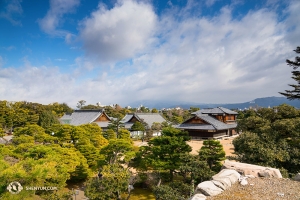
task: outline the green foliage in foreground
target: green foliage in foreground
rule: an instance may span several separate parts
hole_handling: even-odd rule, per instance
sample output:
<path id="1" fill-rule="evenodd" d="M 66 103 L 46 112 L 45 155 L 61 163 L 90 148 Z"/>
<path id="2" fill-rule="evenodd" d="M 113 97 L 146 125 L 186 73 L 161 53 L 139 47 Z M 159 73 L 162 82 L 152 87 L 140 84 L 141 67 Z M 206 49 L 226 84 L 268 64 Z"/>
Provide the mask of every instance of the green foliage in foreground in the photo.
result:
<path id="1" fill-rule="evenodd" d="M 206 161 L 210 169 L 211 169 L 216 172 L 219 172 L 221 168 L 222 164 L 222 160 L 223 162 L 226 158 L 225 157 L 225 152 L 221 143 L 217 140 L 205 140 L 204 142 L 203 140 L 203 145 L 200 150 L 199 153 L 200 160 Z"/>
<path id="2" fill-rule="evenodd" d="M 99 178 L 93 178 L 89 180 L 85 189 L 85 194 L 89 199 L 94 200 L 100 200 L 104 199 L 108 200 L 113 199 L 121 199 L 121 194 L 126 192 L 128 189 L 130 174 L 128 171 L 118 164 L 114 164 L 110 165 L 107 165 L 103 166 L 103 168 L 101 172 L 101 177 Z"/>
<path id="3" fill-rule="evenodd" d="M 252 111 L 248 111 L 243 114 L 244 118 L 240 119 L 239 124 L 239 128 L 243 133 L 238 137 L 234 139 L 233 144 L 234 145 L 236 154 L 235 159 L 243 162 L 283 169 L 283 171 L 287 170 L 291 175 L 299 172 L 300 168 L 300 111 L 290 106 L 284 104 L 272 109 L 270 108 L 264 108 L 260 109 L 256 112 Z"/>

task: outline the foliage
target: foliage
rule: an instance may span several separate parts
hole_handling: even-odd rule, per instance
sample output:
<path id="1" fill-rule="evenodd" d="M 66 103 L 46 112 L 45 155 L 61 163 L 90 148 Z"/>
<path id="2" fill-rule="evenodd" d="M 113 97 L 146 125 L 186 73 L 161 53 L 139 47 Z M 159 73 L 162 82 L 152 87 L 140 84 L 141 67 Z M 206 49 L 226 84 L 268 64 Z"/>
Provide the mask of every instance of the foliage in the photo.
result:
<path id="1" fill-rule="evenodd" d="M 50 127 L 51 125 L 55 124 L 59 124 L 59 120 L 57 118 L 51 111 L 47 110 L 48 111 L 43 111 L 39 116 L 39 118 L 38 125 L 44 128 Z"/>
<path id="2" fill-rule="evenodd" d="M 86 103 L 86 101 L 84 100 L 79 100 L 77 104 L 77 108 L 79 109 L 83 109 L 82 108 Z"/>
<path id="3" fill-rule="evenodd" d="M 116 136 L 116 132 L 115 134 L 114 130 L 110 129 L 107 129 L 103 134 L 104 138 L 108 139 L 106 140 L 116 139 L 117 137 Z"/>
<path id="4" fill-rule="evenodd" d="M 144 146 L 140 148 L 140 152 L 138 153 L 134 163 L 135 167 L 142 169 L 167 170 L 169 171 L 171 179 L 172 180 L 174 171 L 179 168 L 181 162 L 180 155 L 183 153 L 187 153 L 192 151 L 191 147 L 185 142 L 190 139 L 187 133 L 177 129 L 170 127 L 162 129 L 162 136 L 153 138 L 148 142 L 148 146 Z"/>
<path id="5" fill-rule="evenodd" d="M 132 125 L 131 130 L 134 131 L 143 131 L 144 132 L 146 130 L 145 127 L 141 122 L 137 121 Z"/>
<path id="6" fill-rule="evenodd" d="M 158 187 L 155 187 L 154 189 L 154 193 L 156 200 L 168 200 L 172 199 L 177 200 L 183 200 L 187 199 L 182 195 L 181 196 L 180 192 L 168 185 L 162 185 Z"/>
<path id="7" fill-rule="evenodd" d="M 291 78 L 297 82 L 296 84 L 288 84 L 294 89 L 292 90 L 285 90 L 285 92 L 278 92 L 281 94 L 285 96 L 289 99 L 291 100 L 296 99 L 300 99 L 300 71 L 295 69 L 299 69 L 297 68 L 300 67 L 300 57 L 296 56 L 295 59 L 295 61 L 292 61 L 287 59 L 286 61 L 287 65 L 292 66 L 294 71 L 292 71 L 293 76 Z M 298 46 L 294 51 L 299 54 L 300 54 L 300 46 Z"/>
<path id="8" fill-rule="evenodd" d="M 198 183 L 208 180 L 209 180 L 214 173 L 209 167 L 207 162 L 205 161 L 200 160 L 198 156 L 189 154 L 185 153 L 187 154 L 182 154 L 180 158 L 182 161 L 180 165 L 178 170 L 180 175 L 182 175 L 184 179 L 185 183 L 186 182 L 192 183 L 194 181 L 196 181 Z"/>
<path id="9" fill-rule="evenodd" d="M 244 118 L 240 119 L 239 128 L 243 133 L 238 137 L 233 140 L 236 155 L 235 158 L 240 161 L 250 163 L 282 169 L 283 171 L 286 170 L 291 174 L 297 173 L 300 168 L 300 114 L 299 110 L 284 104 L 277 107 L 260 109 L 256 112 L 248 111 L 244 113 Z M 252 112 L 251 116 L 248 112 Z"/>
<path id="10" fill-rule="evenodd" d="M 57 187 L 60 189 L 66 185 L 66 181 L 70 179 L 76 179 L 80 180 L 88 178 L 90 173 L 87 165 L 86 160 L 76 149 L 66 149 L 61 147 L 57 145 L 50 146 L 40 145 L 35 145 L 33 146 L 28 146 L 28 149 L 26 153 L 22 155 L 22 159 L 15 163 L 10 165 L 7 161 L 4 161 L 5 167 L 1 170 L 0 179 L 0 193 L 6 192 L 7 194 L 6 188 L 9 183 L 13 181 L 18 181 L 24 186 L 48 186 Z M 33 191 L 28 193 L 29 196 L 33 194 Z"/>
<path id="11" fill-rule="evenodd" d="M 107 165 L 103 166 L 103 168 L 101 172 L 101 178 L 93 178 L 88 181 L 86 185 L 85 191 L 85 195 L 90 199 L 92 200 L 113 199 L 119 199 L 121 198 L 121 194 L 127 192 L 129 183 L 130 175 L 130 173 L 125 169 L 121 166 L 117 164 L 113 164 L 111 165 Z"/>
<path id="12" fill-rule="evenodd" d="M 123 139 L 130 140 L 130 131 L 129 131 L 126 129 L 120 129 L 119 132 L 119 139 Z"/>
<path id="13" fill-rule="evenodd" d="M 119 134 L 119 130 L 125 127 L 123 121 L 122 123 L 122 118 L 118 118 L 116 119 L 112 119 L 108 126 L 108 130 L 109 129 L 115 130 L 113 131 L 116 132 L 117 136 L 117 138 L 120 138 Z"/>
<path id="14" fill-rule="evenodd" d="M 200 150 L 199 153 L 200 160 L 205 161 L 206 161 L 210 169 L 211 169 L 216 172 L 220 171 L 222 165 L 221 161 L 225 160 L 226 159 L 222 144 L 217 140 L 205 140 L 204 142 L 203 140 L 203 145 Z"/>
<path id="15" fill-rule="evenodd" d="M 104 155 L 106 164 L 126 163 L 128 163 L 135 155 L 134 147 L 131 141 L 124 139 L 114 139 L 110 140 L 108 145 L 101 149 L 100 153 L 103 155 Z"/>
<path id="16" fill-rule="evenodd" d="M 78 126 L 84 129 L 86 133 L 85 136 L 87 136 L 90 141 L 93 145 L 93 146 L 97 148 L 101 148 L 106 145 L 108 144 L 108 140 L 103 137 L 103 133 L 101 127 L 100 128 L 97 124 L 93 123 L 94 124 L 86 124 Z"/>

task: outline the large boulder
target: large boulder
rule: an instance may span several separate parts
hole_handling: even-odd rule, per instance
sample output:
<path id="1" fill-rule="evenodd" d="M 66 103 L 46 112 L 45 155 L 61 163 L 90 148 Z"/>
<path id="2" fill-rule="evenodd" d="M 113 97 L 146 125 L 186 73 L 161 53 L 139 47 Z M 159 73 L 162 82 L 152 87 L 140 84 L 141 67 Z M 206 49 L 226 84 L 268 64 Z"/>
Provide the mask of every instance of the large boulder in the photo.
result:
<path id="1" fill-rule="evenodd" d="M 279 170 L 274 168 L 266 167 L 257 165 L 242 163 L 225 160 L 224 165 L 223 163 L 222 169 L 230 169 L 235 170 L 241 174 L 245 176 L 247 176 L 251 175 L 255 177 L 269 177 L 282 178 L 282 176 Z"/>
<path id="2" fill-rule="evenodd" d="M 207 196 L 214 196 L 219 194 L 223 192 L 224 190 L 219 187 L 218 187 L 211 181 L 205 181 L 199 184 L 198 185 L 196 189 L 195 193 L 201 193 Z"/>
<path id="3" fill-rule="evenodd" d="M 228 169 L 223 169 L 217 174 L 212 177 L 212 182 L 218 187 L 219 187 L 224 190 L 228 189 L 232 184 L 236 183 L 239 179 L 241 175 L 238 172 L 234 170 Z"/>

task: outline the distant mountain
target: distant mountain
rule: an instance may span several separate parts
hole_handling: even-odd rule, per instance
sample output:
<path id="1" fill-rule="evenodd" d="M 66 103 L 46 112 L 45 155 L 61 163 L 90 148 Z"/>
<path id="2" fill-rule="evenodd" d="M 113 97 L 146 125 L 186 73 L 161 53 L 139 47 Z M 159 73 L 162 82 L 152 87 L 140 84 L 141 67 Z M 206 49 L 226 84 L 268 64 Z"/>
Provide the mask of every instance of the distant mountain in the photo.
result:
<path id="1" fill-rule="evenodd" d="M 130 105 L 133 107 L 137 107 L 141 105 L 141 104 L 146 107 L 153 108 L 161 109 L 164 108 L 169 108 L 180 107 L 186 109 L 190 108 L 191 106 L 193 107 L 206 108 L 211 108 L 221 106 L 230 109 L 242 109 L 252 107 L 272 107 L 277 106 L 283 104 L 287 104 L 293 106 L 297 108 L 300 108 L 300 100 L 295 100 L 291 101 L 284 97 L 266 97 L 262 98 L 258 98 L 251 101 L 242 103 L 225 104 L 212 104 L 198 103 L 170 101 L 147 100 L 135 102 Z"/>

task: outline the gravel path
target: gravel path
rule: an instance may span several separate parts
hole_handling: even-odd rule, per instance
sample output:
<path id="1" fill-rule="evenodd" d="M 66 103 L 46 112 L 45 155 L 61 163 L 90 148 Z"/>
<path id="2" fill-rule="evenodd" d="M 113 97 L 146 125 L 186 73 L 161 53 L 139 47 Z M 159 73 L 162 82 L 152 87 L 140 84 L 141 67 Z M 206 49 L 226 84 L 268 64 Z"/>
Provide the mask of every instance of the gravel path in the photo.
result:
<path id="1" fill-rule="evenodd" d="M 232 187 L 225 191 L 221 194 L 213 197 L 207 197 L 207 200 L 300 200 L 300 182 L 294 181 L 289 179 L 267 178 L 253 178 L 251 179 L 247 179 L 249 185 L 243 186 L 238 183 L 234 184 Z"/>

